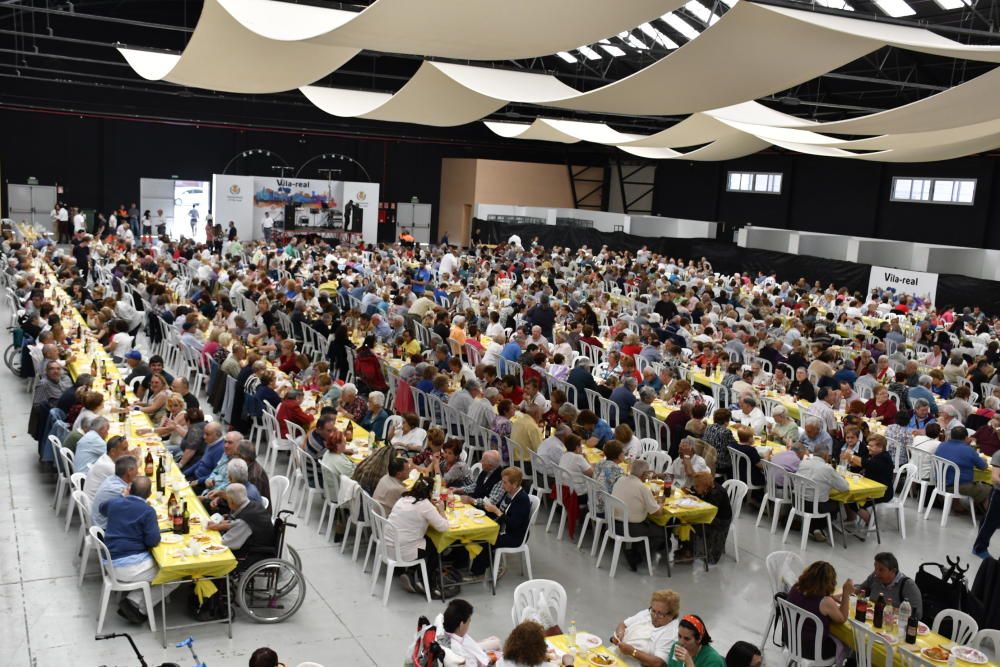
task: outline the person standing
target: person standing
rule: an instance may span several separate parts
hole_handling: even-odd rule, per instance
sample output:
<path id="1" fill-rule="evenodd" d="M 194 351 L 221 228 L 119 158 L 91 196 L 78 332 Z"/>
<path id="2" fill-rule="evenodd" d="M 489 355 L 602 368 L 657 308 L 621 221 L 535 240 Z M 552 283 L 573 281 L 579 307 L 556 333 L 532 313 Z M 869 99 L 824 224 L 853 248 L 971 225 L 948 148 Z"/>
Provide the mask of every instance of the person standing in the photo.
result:
<path id="1" fill-rule="evenodd" d="M 150 210 L 145 210 L 142 215 L 141 222 L 141 241 L 145 243 L 152 243 L 153 227 L 153 222 Z"/>
<path id="2" fill-rule="evenodd" d="M 196 236 L 197 226 L 200 219 L 200 215 L 197 208 L 198 204 L 193 204 L 191 209 L 188 214 L 191 230 L 192 238 Z"/>
<path id="3" fill-rule="evenodd" d="M 74 207 L 73 224 L 73 231 L 74 235 L 77 233 L 86 231 L 86 217 L 82 210 Z"/>
<path id="4" fill-rule="evenodd" d="M 270 212 L 265 212 L 263 221 L 262 222 L 262 227 L 265 243 L 271 243 L 272 237 L 274 222 L 270 215 Z"/>
<path id="5" fill-rule="evenodd" d="M 991 557 L 988 549 L 990 541 L 994 533 L 1000 526 L 1000 450 L 991 455 L 991 479 L 993 486 L 987 511 L 982 520 L 973 548 L 973 554 L 985 559 Z"/>
<path id="6" fill-rule="evenodd" d="M 162 236 L 166 234 L 166 221 L 164 217 L 164 213 L 163 209 L 157 209 L 157 215 L 155 221 L 155 228 L 157 236 Z"/>
<path id="7" fill-rule="evenodd" d="M 70 243 L 70 233 L 69 212 L 64 203 L 60 203 L 58 206 L 57 216 L 58 222 L 58 238 L 57 243 Z"/>

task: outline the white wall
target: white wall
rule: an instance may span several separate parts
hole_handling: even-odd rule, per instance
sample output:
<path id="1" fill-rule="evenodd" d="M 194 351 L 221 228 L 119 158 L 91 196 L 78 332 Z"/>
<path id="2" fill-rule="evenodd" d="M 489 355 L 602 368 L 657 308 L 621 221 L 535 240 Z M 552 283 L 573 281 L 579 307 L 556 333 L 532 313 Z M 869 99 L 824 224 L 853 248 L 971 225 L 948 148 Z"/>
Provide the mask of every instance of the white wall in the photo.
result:
<path id="1" fill-rule="evenodd" d="M 556 218 L 566 217 L 593 221 L 593 229 L 603 232 L 614 232 L 616 226 L 621 226 L 625 233 L 649 237 L 694 238 L 715 238 L 718 223 L 714 222 L 650 216 L 626 215 L 619 213 L 577 209 L 526 207 L 514 205 L 476 203 L 475 208 L 475 217 L 485 220 L 491 215 L 535 217 L 546 220 L 546 224 L 556 225 Z"/>
<path id="2" fill-rule="evenodd" d="M 737 235 L 737 244 L 742 247 L 781 251 L 921 272 L 955 274 L 990 280 L 1000 280 L 1000 251 L 897 241 L 890 240 L 816 233 L 753 226 L 740 229 Z"/>
<path id="3" fill-rule="evenodd" d="M 718 223 L 714 222 L 652 216 L 646 216 L 630 215 L 630 233 L 638 236 L 657 237 L 661 236 L 675 238 L 715 238 Z"/>

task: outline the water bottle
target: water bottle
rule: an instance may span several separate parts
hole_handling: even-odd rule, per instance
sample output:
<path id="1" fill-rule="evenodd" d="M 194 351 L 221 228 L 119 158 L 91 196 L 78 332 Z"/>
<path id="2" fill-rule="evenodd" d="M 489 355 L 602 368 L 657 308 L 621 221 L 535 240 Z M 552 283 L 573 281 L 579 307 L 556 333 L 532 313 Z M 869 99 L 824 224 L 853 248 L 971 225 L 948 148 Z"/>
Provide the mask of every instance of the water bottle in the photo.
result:
<path id="1" fill-rule="evenodd" d="M 896 616 L 891 597 L 887 599 L 886 607 L 884 611 L 884 622 L 885 630 L 889 635 L 894 635 L 896 631 L 895 621 L 896 623 Z"/>
<path id="2" fill-rule="evenodd" d="M 569 623 L 568 634 L 568 645 L 571 649 L 576 647 L 577 637 L 577 628 L 575 620 L 571 620 Z"/>
<path id="3" fill-rule="evenodd" d="M 898 625 L 901 638 L 904 636 L 909 623 L 909 620 L 912 614 L 912 608 L 909 602 L 905 599 L 900 605 L 898 611 Z"/>

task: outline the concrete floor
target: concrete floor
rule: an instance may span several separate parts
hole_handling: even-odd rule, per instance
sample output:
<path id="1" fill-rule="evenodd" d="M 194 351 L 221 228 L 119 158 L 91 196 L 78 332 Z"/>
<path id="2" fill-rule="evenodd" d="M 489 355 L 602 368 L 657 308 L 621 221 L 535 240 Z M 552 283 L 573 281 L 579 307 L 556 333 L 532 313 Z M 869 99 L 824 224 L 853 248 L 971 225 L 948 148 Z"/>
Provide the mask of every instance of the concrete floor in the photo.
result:
<path id="1" fill-rule="evenodd" d="M 37 464 L 36 443 L 25 434 L 30 402 L 21 382 L 4 369 L 0 370 L 0 582 L 0 666 L 138 665 L 125 639 L 94 641 L 101 585 L 93 558 L 83 587 L 76 586 L 75 524 L 67 534 L 51 506 L 55 478 Z M 393 587 L 388 608 L 368 593 L 370 579 L 351 558 L 316 534 L 317 509 L 313 510 L 312 525 L 289 529 L 290 543 L 300 552 L 309 586 L 308 597 L 296 616 L 280 626 L 259 625 L 238 617 L 230 640 L 221 625 L 194 629 L 198 654 L 210 667 L 246 665 L 249 654 L 258 646 L 271 646 L 289 667 L 308 660 L 325 665 L 400 665 L 420 614 L 432 617 L 443 607 Z M 608 577 L 608 555 L 601 570 L 597 570 L 587 548 L 578 551 L 575 545 L 537 529 L 531 539 L 534 576 L 560 581 L 568 592 L 568 619 L 575 619 L 579 627 L 607 637 L 619 620 L 645 607 L 651 590 L 670 587 L 680 593 L 683 613 L 697 613 L 704 619 L 722 654 L 738 639 L 759 642 L 769 611 L 769 589 L 763 560 L 771 551 L 782 549 L 780 532 L 772 537 L 765 526 L 754 529 L 756 512 L 747 507 L 734 526 L 740 542 L 740 563 L 729 555 L 707 573 L 701 566 L 678 565 L 669 579 L 662 564 L 651 578 L 621 566 L 614 579 Z M 803 560 L 825 559 L 833 563 L 840 576 L 861 580 L 871 571 L 873 553 L 887 549 L 895 552 L 905 572 L 912 576 L 921 561 L 942 561 L 946 553 L 975 561 L 969 552 L 974 535 L 969 517 L 955 516 L 941 529 L 937 510 L 928 521 L 916 517 L 914 500 L 907 512 L 908 540 L 901 540 L 893 518 L 885 513 L 882 545 L 850 539 L 849 548 L 809 542 Z M 523 580 L 515 558 L 493 597 L 484 585 L 465 586 L 461 595 L 476 607 L 471 633 L 477 637 L 508 634 L 513 590 Z M 147 626 L 129 627 L 110 609 L 104 632 L 130 631 L 151 666 L 168 661 L 191 665 L 187 649 L 161 648 L 158 636 L 152 637 Z M 185 607 L 179 598 L 172 606 L 174 623 L 180 622 Z M 771 664 L 780 664 L 780 653 L 772 649 L 764 654 Z M 792 532 L 787 549 L 798 551 L 798 533 Z M 183 630 L 168 635 L 170 641 L 184 640 Z M 968 573 L 971 582 L 978 563 Z"/>

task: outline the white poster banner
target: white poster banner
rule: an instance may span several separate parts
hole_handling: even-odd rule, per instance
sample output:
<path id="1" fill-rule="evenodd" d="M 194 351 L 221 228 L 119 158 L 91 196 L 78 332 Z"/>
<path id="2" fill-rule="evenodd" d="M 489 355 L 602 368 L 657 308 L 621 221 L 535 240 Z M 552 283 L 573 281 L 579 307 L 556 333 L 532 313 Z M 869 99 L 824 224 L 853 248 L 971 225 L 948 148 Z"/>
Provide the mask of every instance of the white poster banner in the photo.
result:
<path id="1" fill-rule="evenodd" d="M 870 276 L 868 288 L 869 297 L 874 289 L 885 290 L 891 290 L 898 294 L 908 294 L 929 300 L 936 305 L 936 293 L 939 274 L 898 269 L 889 267 L 872 266 Z"/>
<path id="2" fill-rule="evenodd" d="M 367 244 L 377 244 L 378 223 L 379 184 L 362 182 L 344 182 L 343 187 L 343 195 L 345 199 L 345 229 L 356 233 L 361 231 L 363 241 Z"/>
<path id="3" fill-rule="evenodd" d="M 222 175 L 217 174 L 213 176 L 212 201 L 212 210 L 214 219 L 217 224 L 221 224 L 224 230 L 228 228 L 229 221 L 235 222 L 239 238 L 245 241 L 262 236 L 259 226 L 253 223 L 253 211 L 254 177 L 250 176 Z"/>

